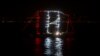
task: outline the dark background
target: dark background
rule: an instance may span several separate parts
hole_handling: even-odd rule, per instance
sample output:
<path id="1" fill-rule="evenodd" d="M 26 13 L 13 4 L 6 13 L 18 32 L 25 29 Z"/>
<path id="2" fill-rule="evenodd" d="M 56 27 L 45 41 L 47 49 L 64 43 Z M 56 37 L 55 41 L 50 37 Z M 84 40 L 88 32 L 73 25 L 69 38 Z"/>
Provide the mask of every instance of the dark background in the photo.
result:
<path id="1" fill-rule="evenodd" d="M 76 28 L 75 39 L 76 39 L 73 45 L 72 56 L 77 56 L 94 55 L 92 54 L 96 55 L 99 51 L 99 41 L 100 33 L 99 35 L 100 30 L 99 23 L 100 25 L 99 20 L 100 20 L 99 18 L 99 14 L 98 16 L 99 11 L 98 6 L 99 8 L 99 2 L 95 0 L 88 1 L 86 0 L 75 1 L 63 0 L 53 0 L 55 1 L 47 0 L 40 0 L 42 1 L 36 0 L 37 1 L 33 0 L 34 1 L 4 1 L 0 2 L 0 17 L 3 18 L 3 17 L 7 19 L 4 20 L 7 20 L 8 16 L 10 20 L 10 17 L 14 17 L 13 19 L 17 21 L 16 23 L 1 23 L 2 19 L 1 18 L 0 25 L 0 37 L 2 50 L 1 52 L 5 53 L 2 55 L 8 54 L 6 55 L 11 55 L 15 56 L 16 55 L 29 56 L 33 56 L 33 54 L 31 53 L 33 53 L 31 49 L 32 43 L 30 38 L 25 42 L 29 44 L 27 44 L 23 43 L 23 38 L 25 38 L 21 36 L 23 36 L 23 32 L 20 30 L 22 29 L 24 25 L 23 23 L 18 23 L 20 22 L 24 20 L 25 20 L 26 17 L 32 16 L 33 13 L 38 10 L 47 9 L 59 9 L 63 11 L 67 11 L 71 13 L 69 14 L 72 14 L 73 18 L 75 18 L 77 21 L 77 18 L 82 17 L 80 18 L 84 21 L 91 21 L 91 23 L 86 23 L 88 22 L 82 23 L 75 23 L 75 30 Z M 85 17 L 87 18 L 84 18 Z"/>

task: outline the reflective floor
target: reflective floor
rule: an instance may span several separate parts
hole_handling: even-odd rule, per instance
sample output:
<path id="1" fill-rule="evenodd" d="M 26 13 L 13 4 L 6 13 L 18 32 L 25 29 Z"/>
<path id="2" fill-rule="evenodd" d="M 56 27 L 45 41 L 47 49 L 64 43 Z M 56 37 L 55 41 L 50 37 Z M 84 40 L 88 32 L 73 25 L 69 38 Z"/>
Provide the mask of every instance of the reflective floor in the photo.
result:
<path id="1" fill-rule="evenodd" d="M 45 45 L 45 50 L 44 54 L 47 56 L 53 56 L 51 55 L 56 56 L 63 56 L 62 49 L 63 42 L 61 38 L 56 38 L 53 40 L 49 37 L 48 36 L 45 40 L 44 47 Z"/>
<path id="2" fill-rule="evenodd" d="M 37 38 L 35 39 L 36 43 L 35 41 L 36 45 L 34 49 L 35 53 L 35 56 L 65 56 L 65 54 L 67 55 L 71 55 L 69 54 L 68 53 L 69 52 L 72 50 L 67 50 L 71 48 L 66 47 L 64 41 L 65 40 L 60 37 L 53 38 L 51 37 L 47 37 L 45 38 L 44 39 L 44 40 L 40 38 Z M 67 43 L 66 45 L 68 45 Z M 66 50 L 65 51 L 65 49 L 66 49 Z M 64 54 L 64 52 L 65 52 L 65 53 Z M 66 53 L 66 52 L 67 52 L 67 53 Z"/>

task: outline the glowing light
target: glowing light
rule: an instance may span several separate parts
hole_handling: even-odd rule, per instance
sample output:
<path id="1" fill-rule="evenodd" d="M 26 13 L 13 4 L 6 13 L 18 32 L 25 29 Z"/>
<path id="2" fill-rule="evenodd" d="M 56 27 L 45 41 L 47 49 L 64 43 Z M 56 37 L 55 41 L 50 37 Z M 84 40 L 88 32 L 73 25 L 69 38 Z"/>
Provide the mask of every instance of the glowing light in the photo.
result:
<path id="1" fill-rule="evenodd" d="M 47 48 L 44 54 L 46 54 L 48 56 L 52 55 L 52 51 L 50 47 L 48 50 Z"/>
<path id="2" fill-rule="evenodd" d="M 46 49 L 45 48 L 45 53 L 43 54 L 46 54 L 48 56 L 63 56 L 62 51 L 62 44 L 63 42 L 61 38 L 59 38 L 61 34 L 62 36 L 62 32 L 60 32 L 61 20 L 61 16 L 60 18 L 61 15 L 59 14 L 63 12 L 56 10 L 45 10 L 47 11 L 43 11 L 47 13 L 46 17 L 45 26 L 47 35 L 48 34 L 54 34 L 55 36 L 54 40 L 53 38 L 52 40 L 51 37 L 47 37 L 45 40 L 45 41 L 44 45 Z M 55 25 L 54 29 L 55 27 L 55 30 L 56 28 L 55 33 L 54 32 L 50 32 L 50 29 L 51 25 Z M 51 22 L 52 17 L 51 14 L 52 13 L 56 13 L 56 14 L 55 18 L 54 16 L 55 20 Z M 54 50 L 54 51 L 53 52 L 53 50 Z"/>
<path id="3" fill-rule="evenodd" d="M 44 45 L 46 49 L 44 54 L 47 54 L 45 55 L 50 56 L 52 53 L 52 48 L 51 50 L 52 42 L 53 41 L 49 38 L 51 37 L 47 37 L 45 40 L 45 44 Z"/>
<path id="4" fill-rule="evenodd" d="M 38 45 L 38 47 L 41 43 L 41 38 L 36 37 L 38 38 L 35 39 L 36 45 Z"/>
<path id="5" fill-rule="evenodd" d="M 62 45 L 63 42 L 61 38 L 56 38 L 55 41 L 55 47 L 56 51 L 55 56 L 63 56 L 62 51 L 62 47 L 63 43 Z"/>
<path id="6" fill-rule="evenodd" d="M 62 43 L 63 43 L 61 38 L 56 38 L 55 41 L 55 48 L 60 49 L 62 48 Z"/>
<path id="7" fill-rule="evenodd" d="M 52 43 L 52 41 L 48 36 L 45 40 L 45 44 L 43 45 L 47 48 L 50 48 Z"/>
<path id="8" fill-rule="evenodd" d="M 53 56 L 63 56 L 63 54 L 62 54 L 62 46 L 63 44 L 62 44 L 63 42 L 61 38 L 58 38 L 59 37 L 55 38 L 55 42 L 54 39 L 51 39 L 50 37 L 48 37 L 45 39 L 45 48 L 47 48 L 45 49 L 45 53 L 44 54 L 46 54 L 47 56 L 52 56 L 53 55 Z M 55 51 L 53 51 L 54 49 Z M 53 41 L 54 41 L 54 42 Z"/>
<path id="9" fill-rule="evenodd" d="M 53 10 L 47 10 L 49 11 L 44 11 L 47 13 L 46 18 L 47 16 L 46 21 L 46 27 L 45 25 L 46 29 L 46 33 L 49 34 L 53 34 L 49 31 L 50 25 L 55 25 L 55 26 L 57 30 L 58 31 L 59 31 L 60 25 L 60 13 L 62 12 Z M 51 17 L 50 14 L 51 12 L 54 13 L 58 14 L 55 16 L 56 18 L 57 19 L 52 22 L 50 22 Z"/>
<path id="10" fill-rule="evenodd" d="M 63 56 L 62 51 L 57 51 L 55 55 L 56 56 Z"/>
<path id="11" fill-rule="evenodd" d="M 59 32 L 55 32 L 56 37 L 57 36 L 61 35 L 61 33 Z"/>

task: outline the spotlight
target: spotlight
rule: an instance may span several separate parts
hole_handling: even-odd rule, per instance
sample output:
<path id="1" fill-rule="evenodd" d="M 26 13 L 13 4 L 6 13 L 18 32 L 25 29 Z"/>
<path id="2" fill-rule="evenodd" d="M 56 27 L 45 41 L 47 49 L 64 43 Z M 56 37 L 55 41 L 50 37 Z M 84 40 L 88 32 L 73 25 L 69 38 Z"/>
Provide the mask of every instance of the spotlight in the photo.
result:
<path id="1" fill-rule="evenodd" d="M 57 36 L 61 35 L 61 33 L 57 31 L 58 32 L 55 32 L 56 37 Z"/>

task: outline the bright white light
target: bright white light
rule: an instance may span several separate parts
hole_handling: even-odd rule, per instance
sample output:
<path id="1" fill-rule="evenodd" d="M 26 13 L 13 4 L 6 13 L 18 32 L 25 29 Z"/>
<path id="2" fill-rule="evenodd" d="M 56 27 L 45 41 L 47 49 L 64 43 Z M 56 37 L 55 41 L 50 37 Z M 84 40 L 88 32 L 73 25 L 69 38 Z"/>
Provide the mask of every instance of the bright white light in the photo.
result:
<path id="1" fill-rule="evenodd" d="M 46 49 L 44 54 L 46 54 L 48 56 L 52 55 L 52 51 L 50 47 L 49 49 Z"/>
<path id="2" fill-rule="evenodd" d="M 57 36 L 61 35 L 61 33 L 59 32 L 55 32 L 56 37 Z"/>
<path id="3" fill-rule="evenodd" d="M 62 47 L 63 43 L 62 45 L 63 42 L 61 38 L 56 37 L 54 42 L 52 41 L 55 39 L 51 39 L 50 37 L 47 37 L 45 40 L 45 49 L 46 47 L 44 55 L 45 54 L 48 56 L 52 56 L 50 55 L 57 56 L 63 56 L 62 51 Z M 53 51 L 54 50 L 56 51 Z"/>
<path id="4" fill-rule="evenodd" d="M 61 20 L 60 15 L 61 12 L 60 11 L 52 10 L 47 10 L 49 11 L 44 11 L 47 13 L 46 18 L 46 26 L 45 24 L 46 29 L 46 33 L 49 34 L 53 34 L 49 31 L 50 25 L 55 25 L 55 26 L 57 30 L 58 31 L 59 31 L 60 25 L 60 18 Z M 55 20 L 51 22 L 50 23 L 50 19 L 52 19 L 50 15 L 51 12 L 54 13 L 58 14 L 54 17 L 56 17 L 56 20 Z"/>
<path id="5" fill-rule="evenodd" d="M 44 46 L 47 48 L 50 48 L 52 43 L 52 41 L 48 36 L 45 40 Z"/>
<path id="6" fill-rule="evenodd" d="M 45 41 L 44 45 L 46 49 L 45 48 L 45 53 L 43 54 L 47 54 L 45 55 L 50 56 L 52 53 L 52 48 L 51 50 L 52 43 L 52 39 L 49 37 L 48 36 L 45 40 Z"/>
<path id="7" fill-rule="evenodd" d="M 56 38 L 55 41 L 55 47 L 56 51 L 55 56 L 63 56 L 62 51 L 62 47 L 63 43 L 62 45 L 63 42 L 61 38 Z"/>
<path id="8" fill-rule="evenodd" d="M 60 37 L 58 36 L 62 34 L 60 31 L 60 27 L 61 23 L 60 25 L 61 21 L 61 17 L 60 16 L 62 15 L 59 15 L 63 12 L 56 10 L 44 10 L 46 11 L 43 11 L 47 13 L 46 17 L 45 26 L 47 35 L 48 34 L 53 34 L 53 32 L 50 32 L 50 27 L 51 25 L 55 25 L 54 29 L 55 27 L 56 29 L 56 30 L 54 34 L 55 35 L 55 39 L 52 39 L 49 37 L 46 38 L 45 41 L 44 45 L 46 49 L 45 52 L 46 55 L 49 56 L 53 55 L 54 56 L 63 56 L 62 53 L 62 44 L 63 42 L 61 38 L 57 38 Z M 55 20 L 51 22 L 50 20 L 52 19 L 52 16 L 49 15 L 52 13 L 56 13 Z M 53 51 L 54 50 L 56 51 Z M 54 52 L 54 53 L 53 54 L 53 52 Z"/>
<path id="9" fill-rule="evenodd" d="M 62 44 L 63 42 L 61 38 L 56 38 L 55 41 L 55 48 L 60 49 L 62 48 Z"/>

